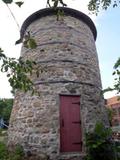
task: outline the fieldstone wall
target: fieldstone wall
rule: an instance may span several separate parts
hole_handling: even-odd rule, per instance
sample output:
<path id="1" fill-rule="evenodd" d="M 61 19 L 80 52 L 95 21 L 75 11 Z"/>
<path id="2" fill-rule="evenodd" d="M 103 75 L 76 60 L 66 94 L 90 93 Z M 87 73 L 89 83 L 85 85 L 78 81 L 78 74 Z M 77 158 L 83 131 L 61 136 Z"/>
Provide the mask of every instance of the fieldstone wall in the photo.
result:
<path id="1" fill-rule="evenodd" d="M 32 75 L 31 79 L 32 78 L 35 84 L 36 89 L 40 92 L 40 97 L 36 95 L 32 96 L 28 93 L 17 92 L 15 98 L 14 105 L 10 121 L 9 132 L 9 144 L 13 144 L 13 145 L 18 143 L 22 145 L 28 155 L 35 154 L 39 155 L 40 159 L 49 159 L 53 160 L 62 159 L 77 160 L 83 157 L 85 152 L 84 144 L 83 142 L 83 149 L 82 153 L 72 153 L 66 154 L 60 153 L 60 137 L 59 106 L 59 94 L 65 94 L 80 95 L 80 102 L 82 123 L 83 141 L 84 142 L 84 136 L 86 131 L 92 131 L 97 121 L 102 121 L 108 126 L 108 121 L 105 110 L 104 106 L 104 102 L 103 98 L 101 94 L 101 84 L 100 75 L 94 37 L 92 32 L 88 25 L 86 25 L 81 19 L 81 21 L 76 18 L 69 16 L 64 16 L 64 20 L 56 21 L 56 16 L 46 16 L 39 19 L 30 24 L 26 31 L 31 31 L 38 45 L 36 49 L 27 49 L 22 46 L 21 56 L 25 59 L 31 59 L 36 61 L 42 70 L 39 78 L 36 77 L 36 75 Z"/>

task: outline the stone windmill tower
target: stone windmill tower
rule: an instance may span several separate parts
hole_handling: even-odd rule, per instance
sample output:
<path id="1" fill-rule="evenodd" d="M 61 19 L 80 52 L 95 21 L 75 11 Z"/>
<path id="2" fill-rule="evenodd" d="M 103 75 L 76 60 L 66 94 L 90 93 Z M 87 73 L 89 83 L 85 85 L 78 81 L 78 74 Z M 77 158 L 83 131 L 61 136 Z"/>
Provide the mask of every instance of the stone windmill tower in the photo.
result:
<path id="1" fill-rule="evenodd" d="M 103 121 L 107 126 L 108 122 L 105 111 L 103 98 L 101 95 L 101 86 L 100 73 L 98 63 L 98 59 L 95 45 L 96 35 L 96 29 L 90 18 L 81 12 L 68 8 L 62 8 L 64 11 L 64 19 L 57 21 L 54 9 L 44 9 L 36 12 L 26 19 L 21 29 L 21 38 L 24 36 L 25 32 L 30 31 L 36 40 L 38 45 L 36 49 L 26 49 L 23 45 L 21 53 L 21 56 L 27 59 L 35 60 L 39 65 L 46 70 L 41 73 L 39 78 L 33 77 L 36 88 L 40 93 L 40 97 L 36 96 L 37 95 L 32 96 L 28 93 L 16 93 L 13 109 L 10 121 L 9 134 L 9 144 L 20 144 L 24 147 L 25 151 L 34 154 L 44 157 L 45 155 L 52 160 L 63 159 L 67 159 L 76 160 L 83 156 L 85 151 L 84 138 L 85 140 L 85 132 L 92 131 L 97 121 Z"/>

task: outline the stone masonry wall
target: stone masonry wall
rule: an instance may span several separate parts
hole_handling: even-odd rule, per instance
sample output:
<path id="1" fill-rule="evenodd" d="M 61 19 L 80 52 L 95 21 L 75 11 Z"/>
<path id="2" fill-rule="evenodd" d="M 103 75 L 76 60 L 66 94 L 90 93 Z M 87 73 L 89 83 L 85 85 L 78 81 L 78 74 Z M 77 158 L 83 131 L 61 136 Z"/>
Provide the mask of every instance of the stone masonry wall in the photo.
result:
<path id="1" fill-rule="evenodd" d="M 27 153 L 31 152 L 37 154 L 42 158 L 47 157 L 52 160 L 62 159 L 66 159 L 77 160 L 84 155 L 85 151 L 84 144 L 82 153 L 78 153 L 60 154 L 60 137 L 59 106 L 59 94 L 65 94 L 80 95 L 80 102 L 82 123 L 83 141 L 84 143 L 84 136 L 86 131 L 92 131 L 94 127 L 96 122 L 101 120 L 108 126 L 108 122 L 104 106 L 103 96 L 102 98 L 101 93 L 101 84 L 100 75 L 96 50 L 93 34 L 88 26 L 83 22 L 73 17 L 69 16 L 64 16 L 64 20 L 56 21 L 56 16 L 47 16 L 33 22 L 28 28 L 36 40 L 38 45 L 36 49 L 27 49 L 22 46 L 21 56 L 25 59 L 30 59 L 35 60 L 38 64 L 43 70 L 38 79 L 35 75 L 31 76 L 35 84 L 36 88 L 40 93 L 40 97 L 36 95 L 32 96 L 28 93 L 17 92 L 15 98 L 14 105 L 10 121 L 9 134 L 9 144 L 16 144 L 18 143 L 22 145 Z"/>

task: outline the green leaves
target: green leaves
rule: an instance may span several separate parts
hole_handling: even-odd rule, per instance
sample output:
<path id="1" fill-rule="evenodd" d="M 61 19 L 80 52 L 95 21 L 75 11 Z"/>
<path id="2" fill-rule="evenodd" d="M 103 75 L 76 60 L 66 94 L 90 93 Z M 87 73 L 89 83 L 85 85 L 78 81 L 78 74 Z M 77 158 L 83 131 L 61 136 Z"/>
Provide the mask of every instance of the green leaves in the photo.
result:
<path id="1" fill-rule="evenodd" d="M 103 124 L 102 122 L 97 122 L 95 127 L 94 131 L 99 137 L 100 138 L 105 139 L 110 137 L 111 134 L 112 136 L 112 130 L 110 128 L 106 128 Z"/>
<path id="2" fill-rule="evenodd" d="M 114 90 L 116 90 L 119 95 L 120 92 L 120 56 L 114 66 L 115 71 L 113 73 L 114 78 L 115 76 L 114 81 Z"/>
<path id="3" fill-rule="evenodd" d="M 113 88 L 109 87 L 107 88 L 102 91 L 103 94 L 107 92 L 112 91 L 115 89 Z"/>
<path id="4" fill-rule="evenodd" d="M 68 5 L 64 3 L 63 0 L 59 0 L 60 4 L 62 4 L 63 7 L 66 7 Z"/>
<path id="5" fill-rule="evenodd" d="M 21 1 L 16 2 L 14 3 L 20 7 L 25 3 Z"/>
<path id="6" fill-rule="evenodd" d="M 55 9 L 58 5 L 58 0 L 55 0 L 53 5 Z"/>
<path id="7" fill-rule="evenodd" d="M 0 160 L 21 160 L 25 159 L 25 156 L 24 151 L 22 146 L 18 145 L 15 146 L 15 147 L 10 150 L 6 144 L 2 142 L 0 142 Z"/>
<path id="8" fill-rule="evenodd" d="M 114 70 L 115 69 L 119 68 L 120 70 L 120 56 L 114 66 Z"/>
<path id="9" fill-rule="evenodd" d="M 113 4 L 113 8 L 117 7 L 118 5 L 119 4 L 115 3 Z"/>
<path id="10" fill-rule="evenodd" d="M 35 39 L 31 38 L 28 39 L 23 42 L 25 43 L 23 43 L 26 48 L 35 49 L 37 47 L 37 43 L 36 43 Z"/>
<path id="11" fill-rule="evenodd" d="M 120 56 L 114 66 L 114 70 L 112 74 L 114 77 L 114 82 L 113 87 L 109 87 L 103 90 L 103 93 L 111 91 L 117 91 L 117 95 L 118 94 L 120 93 Z"/>
<path id="12" fill-rule="evenodd" d="M 8 80 L 10 84 L 13 89 L 13 94 L 16 89 L 19 90 L 21 90 L 25 92 L 30 91 L 33 93 L 35 93 L 35 91 L 32 80 L 29 78 L 30 74 L 31 76 L 34 69 L 38 77 L 39 75 L 39 71 L 36 66 L 36 63 L 33 61 L 28 60 L 24 61 L 21 57 L 18 59 L 6 57 L 3 53 L 3 52 L 0 48 L 0 52 L 1 68 L 1 72 L 3 72 L 7 73 Z"/>
<path id="13" fill-rule="evenodd" d="M 7 4 L 10 4 L 14 1 L 12 0 L 2 0 L 3 2 Z"/>
<path id="14" fill-rule="evenodd" d="M 100 1 L 98 0 L 90 0 L 88 6 L 88 10 L 92 12 L 92 13 L 97 15 L 98 11 L 99 13 L 99 9 Z"/>
<path id="15" fill-rule="evenodd" d="M 91 133 L 87 133 L 86 136 L 86 143 L 87 151 L 87 155 L 85 159 L 88 160 L 115 160 L 114 147 L 114 146 L 111 140 L 112 130 L 110 128 L 106 128 L 101 122 L 98 122 L 95 127 L 94 131 Z"/>
<path id="16" fill-rule="evenodd" d="M 24 35 L 23 41 L 20 37 L 19 41 L 18 39 L 15 44 L 17 45 L 18 44 L 22 42 L 24 46 L 25 47 L 31 49 L 35 49 L 37 46 L 37 42 L 36 41 L 32 36 L 29 31 Z"/>
<path id="17" fill-rule="evenodd" d="M 102 0 L 102 9 L 107 10 L 107 9 L 111 4 L 111 0 Z"/>
<path id="18" fill-rule="evenodd" d="M 112 125 L 112 121 L 114 113 L 113 109 L 112 109 L 108 107 L 107 108 L 107 112 L 110 125 L 111 127 Z"/>
<path id="19" fill-rule="evenodd" d="M 59 5 L 60 4 L 64 7 L 68 5 L 66 4 L 65 4 L 63 0 L 47 0 L 47 3 L 49 7 L 57 8 Z M 51 6 L 51 4 L 52 4 L 52 5 Z"/>
<path id="20" fill-rule="evenodd" d="M 63 0 L 47 0 L 47 4 L 51 9 L 51 7 L 54 8 L 55 12 L 56 11 L 57 18 L 57 22 L 60 18 L 60 16 L 62 21 L 63 19 L 64 11 L 61 9 L 57 9 L 57 6 L 58 8 L 61 4 L 63 8 L 64 7 L 68 6 L 66 5 L 68 4 L 65 4 Z"/>
<path id="21" fill-rule="evenodd" d="M 9 120 L 12 108 L 13 104 L 13 99 L 0 99 L 0 117 L 2 117 L 8 125 L 9 121 Z"/>
<path id="22" fill-rule="evenodd" d="M 9 4 L 13 3 L 13 0 L 2 0 L 4 3 Z M 22 6 L 24 2 L 20 1 L 14 3 L 20 7 Z"/>
<path id="23" fill-rule="evenodd" d="M 0 47 L 0 61 L 2 58 L 7 59 L 7 57 L 6 57 L 4 53 L 3 55 L 3 51 Z"/>
<path id="24" fill-rule="evenodd" d="M 120 2 L 119 0 L 114 0 L 116 1 L 110 0 L 90 0 L 88 6 L 88 10 L 92 12 L 92 13 L 97 15 L 99 11 L 103 9 L 103 10 L 107 10 L 112 4 L 113 8 L 117 7 Z"/>
<path id="25" fill-rule="evenodd" d="M 33 39 L 30 33 L 31 32 L 27 32 L 27 33 L 24 38 L 23 45 L 24 43 L 24 47 L 32 49 L 35 49 L 37 46 L 37 44 L 34 38 Z"/>

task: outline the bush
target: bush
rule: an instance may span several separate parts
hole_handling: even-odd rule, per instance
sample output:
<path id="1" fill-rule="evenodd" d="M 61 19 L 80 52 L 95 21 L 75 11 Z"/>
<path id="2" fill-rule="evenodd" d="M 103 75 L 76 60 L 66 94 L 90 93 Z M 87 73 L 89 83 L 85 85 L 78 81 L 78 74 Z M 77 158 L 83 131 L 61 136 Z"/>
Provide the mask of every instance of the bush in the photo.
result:
<path id="1" fill-rule="evenodd" d="M 116 160 L 115 151 L 115 146 L 111 138 L 112 132 L 113 131 L 109 128 L 105 128 L 105 126 L 101 123 L 97 123 L 96 125 L 93 133 L 87 133 L 86 136 L 86 143 L 87 151 L 87 155 L 85 159 L 88 160 Z"/>
<path id="2" fill-rule="evenodd" d="M 0 142 L 0 160 L 22 160 L 24 158 L 24 154 L 23 149 L 22 147 L 18 145 L 16 146 L 14 151 L 9 151 L 6 145 L 5 144 Z"/>
<path id="3" fill-rule="evenodd" d="M 0 136 L 6 136 L 7 134 L 7 129 L 1 129 L 0 127 Z"/>
<path id="4" fill-rule="evenodd" d="M 8 151 L 5 144 L 0 142 L 0 160 L 7 160 L 8 158 L 7 159 L 8 155 Z"/>
<path id="5" fill-rule="evenodd" d="M 8 126 L 10 117 L 13 104 L 13 99 L 0 99 L 0 118 L 4 118 L 2 119 L 6 122 L 4 123 L 7 124 Z"/>

